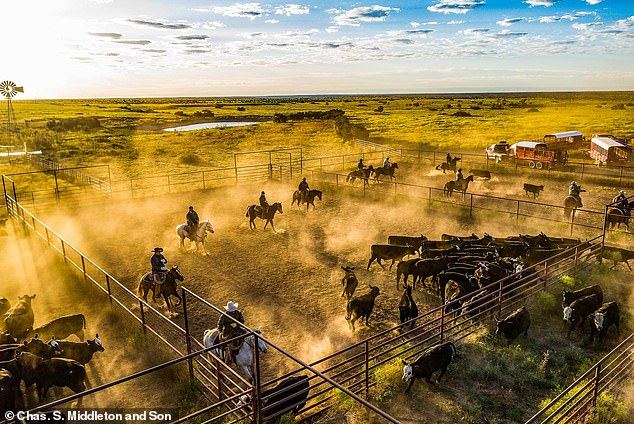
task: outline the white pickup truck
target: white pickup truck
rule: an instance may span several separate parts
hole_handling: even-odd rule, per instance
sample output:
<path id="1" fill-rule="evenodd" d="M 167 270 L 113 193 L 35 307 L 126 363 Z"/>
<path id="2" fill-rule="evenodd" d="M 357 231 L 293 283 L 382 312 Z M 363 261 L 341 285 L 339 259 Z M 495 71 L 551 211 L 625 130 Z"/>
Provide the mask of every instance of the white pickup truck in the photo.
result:
<path id="1" fill-rule="evenodd" d="M 493 159 L 497 162 L 513 157 L 510 147 L 506 141 L 501 141 L 497 143 L 492 145 L 485 149 L 487 157 Z"/>

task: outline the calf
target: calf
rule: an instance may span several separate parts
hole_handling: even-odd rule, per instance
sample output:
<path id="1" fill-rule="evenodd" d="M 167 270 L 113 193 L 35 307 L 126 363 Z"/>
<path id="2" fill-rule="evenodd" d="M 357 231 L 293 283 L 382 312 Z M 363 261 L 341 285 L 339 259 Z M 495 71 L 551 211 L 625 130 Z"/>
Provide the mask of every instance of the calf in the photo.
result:
<path id="1" fill-rule="evenodd" d="M 403 256 L 416 254 L 417 249 L 411 246 L 382 245 L 371 245 L 371 257 L 366 268 L 369 270 L 370 266 L 374 260 L 385 270 L 385 268 L 381 262 L 382 259 L 391 259 L 392 261 L 389 269 L 391 270 L 396 260 L 402 260 Z"/>
<path id="2" fill-rule="evenodd" d="M 491 179 L 491 175 L 490 171 L 486 170 L 476 169 L 471 169 L 469 172 L 470 174 L 480 178 L 487 179 Z"/>
<path id="3" fill-rule="evenodd" d="M 432 286 L 437 279 L 439 274 L 444 271 L 451 259 L 444 257 L 440 258 L 428 259 L 422 259 L 415 264 L 414 271 L 414 283 L 413 281 L 414 289 L 417 279 L 421 283 L 424 288 L 425 285 L 425 280 L 431 276 L 432 280 L 431 282 Z"/>
<path id="4" fill-rule="evenodd" d="M 529 192 L 533 194 L 533 198 L 539 197 L 541 191 L 543 191 L 544 186 L 542 185 L 535 185 L 527 183 L 523 183 L 523 188 L 524 190 L 526 195 L 529 196 Z"/>
<path id="5" fill-rule="evenodd" d="M 51 386 L 68 387 L 76 393 L 82 392 L 86 389 L 85 382 L 86 376 L 86 372 L 84 367 L 76 361 L 62 358 L 44 359 L 36 356 L 27 352 L 20 352 L 17 357 L 17 364 L 21 374 L 21 377 L 27 387 L 36 384 L 38 397 L 41 401 L 46 395 Z"/>
<path id="6" fill-rule="evenodd" d="M 102 352 L 105 350 L 102 345 L 101 341 L 96 333 L 95 339 L 80 343 L 53 339 L 48 343 L 60 352 L 55 357 L 70 359 L 74 360 L 83 365 L 87 364 L 92 359 L 94 352 Z"/>
<path id="7" fill-rule="evenodd" d="M 522 333 L 527 337 L 527 332 L 530 326 L 530 315 L 528 311 L 525 307 L 523 307 L 516 310 L 502 320 L 495 318 L 497 328 L 496 329 L 496 335 L 503 335 L 507 340 L 507 346 Z"/>
<path id="8" fill-rule="evenodd" d="M 53 320 L 50 322 L 27 332 L 27 337 L 30 335 L 37 335 L 44 340 L 48 340 L 53 338 L 64 339 L 73 334 L 77 336 L 82 342 L 84 339 L 84 330 L 86 327 L 86 321 L 83 314 L 76 314 L 61 317 Z"/>
<path id="9" fill-rule="evenodd" d="M 574 329 L 578 321 L 581 320 L 581 325 L 582 327 L 588 315 L 589 315 L 601 307 L 601 302 L 596 294 L 593 294 L 579 298 L 569 305 L 565 307 L 563 313 L 563 320 L 570 323 L 570 326 L 566 335 L 570 336 L 570 334 Z"/>
<path id="10" fill-rule="evenodd" d="M 596 295 L 600 304 L 603 303 L 603 293 L 601 287 L 598 285 L 593 285 L 574 291 L 569 291 L 565 289 L 563 290 L 562 301 L 562 309 L 564 309 L 572 304 L 576 300 L 582 297 L 594 294 Z"/>
<path id="11" fill-rule="evenodd" d="M 374 307 L 376 297 L 379 295 L 379 288 L 369 285 L 371 291 L 361 296 L 356 297 L 350 300 L 347 306 L 347 313 L 345 318 L 348 322 L 349 327 L 355 332 L 355 326 L 354 324 L 357 319 L 361 318 L 362 323 L 365 316 L 365 323 L 367 327 L 369 317 Z"/>
<path id="12" fill-rule="evenodd" d="M 408 363 L 404 360 L 401 361 L 404 364 L 402 380 L 410 383 L 404 393 L 408 393 L 416 379 L 424 378 L 429 383 L 433 383 L 432 376 L 435 372 L 441 370 L 440 374 L 436 381 L 438 384 L 446 372 L 448 367 L 456 353 L 455 345 L 451 342 L 445 342 L 445 343 L 434 345 L 412 363 Z"/>
<path id="13" fill-rule="evenodd" d="M 418 258 L 414 258 L 416 259 L 412 259 L 404 261 L 400 261 L 397 265 L 397 272 L 396 287 L 398 291 L 401 277 L 402 275 L 404 279 L 404 284 L 407 284 L 408 276 L 415 273 L 415 267 L 416 263 L 421 260 Z"/>
<path id="14" fill-rule="evenodd" d="M 308 393 L 310 389 L 308 376 L 304 375 L 290 377 L 284 380 L 272 389 L 267 389 L 261 393 L 263 418 L 275 422 L 279 422 L 282 415 L 289 412 L 295 415 L 305 406 Z M 238 406 L 251 405 L 251 396 L 245 395 L 240 398 Z"/>
<path id="15" fill-rule="evenodd" d="M 590 341 L 593 342 L 595 333 L 598 332 L 599 336 L 599 341 L 602 342 L 603 338 L 607 332 L 608 328 L 612 325 L 615 325 L 617 330 L 617 335 L 619 331 L 620 314 L 618 304 L 613 301 L 604 304 L 591 315 L 593 321 L 591 324 L 591 332 Z"/>
<path id="16" fill-rule="evenodd" d="M 427 240 L 427 237 L 421 234 L 419 237 L 405 236 L 388 236 L 388 245 L 408 246 L 412 246 L 417 250 L 421 248 L 423 242 Z"/>
<path id="17" fill-rule="evenodd" d="M 23 295 L 18 297 L 19 301 L 10 309 L 4 314 L 4 322 L 6 331 L 13 337 L 17 339 L 23 336 L 28 330 L 32 329 L 34 318 L 31 302 L 36 296 Z"/>
<path id="18" fill-rule="evenodd" d="M 345 274 L 342 280 L 343 291 L 342 292 L 341 297 L 346 297 L 347 301 L 352 297 L 358 285 L 358 281 L 353 271 L 355 267 L 351 267 L 345 266 L 347 267 L 340 267 L 344 270 Z"/>
<path id="19" fill-rule="evenodd" d="M 404 291 L 398 306 L 400 323 L 402 324 L 417 317 L 418 315 L 418 309 L 416 304 L 412 296 L 412 286 L 404 285 Z M 410 330 L 414 328 L 416 322 L 412 321 L 410 325 Z"/>

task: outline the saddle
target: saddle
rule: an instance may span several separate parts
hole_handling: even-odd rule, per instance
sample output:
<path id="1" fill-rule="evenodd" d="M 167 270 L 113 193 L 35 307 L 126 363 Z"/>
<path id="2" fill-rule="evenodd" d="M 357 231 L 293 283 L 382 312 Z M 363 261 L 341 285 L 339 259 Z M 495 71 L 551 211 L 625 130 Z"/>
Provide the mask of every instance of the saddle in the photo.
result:
<path id="1" fill-rule="evenodd" d="M 235 358 L 239 353 L 244 343 L 245 339 L 243 337 L 242 339 L 232 342 L 228 344 L 223 348 L 225 353 L 225 357 L 224 359 L 225 363 L 235 362 Z M 215 344 L 223 341 L 220 336 L 220 334 L 218 334 L 213 342 Z"/>

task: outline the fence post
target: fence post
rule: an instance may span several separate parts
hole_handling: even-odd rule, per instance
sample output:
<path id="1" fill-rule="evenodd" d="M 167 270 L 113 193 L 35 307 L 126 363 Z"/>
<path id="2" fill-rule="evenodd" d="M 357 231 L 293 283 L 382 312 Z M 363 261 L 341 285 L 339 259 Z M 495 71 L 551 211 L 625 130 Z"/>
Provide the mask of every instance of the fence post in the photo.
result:
<path id="1" fill-rule="evenodd" d="M 143 332 L 146 333 L 145 313 L 144 311 L 143 300 L 139 298 L 140 311 L 141 319 L 142 324 Z"/>
<path id="2" fill-rule="evenodd" d="M 575 219 L 576 209 L 577 208 L 572 209 L 571 221 L 570 232 L 570 236 L 574 235 L 573 234 L 574 223 Z"/>
<path id="3" fill-rule="evenodd" d="M 366 400 L 369 396 L 369 341 L 366 339 L 364 347 L 365 347 L 364 353 L 365 375 L 364 379 L 365 381 L 365 394 Z"/>
<path id="4" fill-rule="evenodd" d="M 516 217 L 516 222 L 520 221 L 519 220 L 520 203 L 519 199 L 518 201 L 517 199 Z"/>
<path id="5" fill-rule="evenodd" d="M 238 176 L 237 159 L 237 154 L 234 153 L 234 169 L 235 181 L 237 185 L 238 183 Z"/>
<path id="6" fill-rule="evenodd" d="M 428 189 L 428 206 L 431 207 L 432 193 L 432 189 L 430 186 Z"/>
<path id="7" fill-rule="evenodd" d="M 504 278 L 499 281 L 499 285 L 498 308 L 498 314 L 501 314 L 502 310 L 503 296 Z"/>
<path id="8" fill-rule="evenodd" d="M 84 280 L 86 280 L 86 272 L 85 259 L 84 255 L 81 255 L 82 270 L 83 272 Z"/>
<path id="9" fill-rule="evenodd" d="M 188 320 L 186 291 L 184 287 L 181 287 L 182 299 L 183 312 L 184 320 L 186 343 L 187 355 L 191 354 L 192 349 L 191 348 L 191 344 L 189 326 Z M 190 384 L 192 384 L 194 380 L 193 363 L 192 357 L 188 359 L 188 364 L 190 379 Z"/>
<path id="10" fill-rule="evenodd" d="M 53 170 L 55 182 L 55 193 L 58 204 L 60 200 L 60 199 L 58 183 L 57 175 L 57 171 L 55 170 Z"/>
<path id="11" fill-rule="evenodd" d="M 112 299 L 110 281 L 110 276 L 107 274 L 105 274 L 106 278 L 106 282 L 107 290 L 109 298 L 110 303 L 112 306 Z"/>
<path id="12" fill-rule="evenodd" d="M 470 194 L 470 203 L 469 216 L 472 217 L 473 203 L 473 194 Z"/>
<path id="13" fill-rule="evenodd" d="M 544 266 L 544 288 L 546 288 L 548 284 L 548 261 L 545 261 Z"/>
<path id="14" fill-rule="evenodd" d="M 445 310 L 446 304 L 443 304 L 442 308 L 441 309 L 440 338 L 441 343 L 445 341 L 444 327 L 445 315 Z"/>
<path id="15" fill-rule="evenodd" d="M 65 243 L 63 239 L 59 239 L 61 240 L 61 244 L 62 252 L 65 264 L 67 262 L 67 258 L 66 254 Z"/>
<path id="16" fill-rule="evenodd" d="M 581 163 L 581 174 L 580 179 L 583 180 L 584 173 L 585 169 L 584 163 Z"/>
<path id="17" fill-rule="evenodd" d="M 593 391 L 592 401 L 593 407 L 594 409 L 596 406 L 596 402 L 598 395 L 599 382 L 601 373 L 601 363 L 599 362 L 596 367 L 595 370 L 594 384 Z"/>
<path id="18" fill-rule="evenodd" d="M 51 244 L 50 241 L 48 228 L 46 226 L 45 228 L 45 233 L 48 246 L 49 245 Z"/>
<path id="19" fill-rule="evenodd" d="M 338 188 L 339 184 L 339 174 L 335 174 L 336 178 L 336 185 Z"/>
<path id="20" fill-rule="evenodd" d="M 255 367 L 254 383 L 255 395 L 253 399 L 257 401 L 255 405 L 255 417 L 258 424 L 262 422 L 262 411 L 261 392 L 260 369 L 259 343 L 259 339 L 258 334 L 254 332 L 252 334 L 254 338 Z"/>

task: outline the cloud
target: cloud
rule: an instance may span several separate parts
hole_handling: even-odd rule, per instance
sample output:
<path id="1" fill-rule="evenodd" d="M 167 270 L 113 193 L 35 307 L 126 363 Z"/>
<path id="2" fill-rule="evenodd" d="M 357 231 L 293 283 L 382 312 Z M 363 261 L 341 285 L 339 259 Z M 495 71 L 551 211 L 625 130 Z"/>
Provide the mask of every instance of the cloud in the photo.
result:
<path id="1" fill-rule="evenodd" d="M 120 39 L 122 36 L 122 34 L 116 33 L 95 33 L 89 32 L 88 34 L 93 36 L 100 37 L 115 39 Z"/>
<path id="2" fill-rule="evenodd" d="M 328 33 L 335 33 L 339 31 L 339 27 L 335 26 L 330 26 L 325 29 L 325 31 Z"/>
<path id="3" fill-rule="evenodd" d="M 309 6 L 304 6 L 296 4 L 287 4 L 283 6 L 276 6 L 274 9 L 274 13 L 278 15 L 287 15 L 285 16 L 297 15 L 308 14 L 310 10 Z"/>
<path id="4" fill-rule="evenodd" d="M 163 49 L 162 49 L 140 49 L 140 51 L 151 53 L 163 53 L 167 51 Z"/>
<path id="5" fill-rule="evenodd" d="M 386 34 L 391 37 L 405 38 L 410 37 L 424 38 L 429 34 L 434 32 L 436 30 L 430 29 L 415 29 L 411 30 L 401 30 L 387 31 Z"/>
<path id="6" fill-rule="evenodd" d="M 414 22 L 410 22 L 410 26 L 414 28 L 416 28 L 421 25 L 421 23 L 413 21 Z"/>
<path id="7" fill-rule="evenodd" d="M 267 12 L 261 7 L 259 3 L 235 3 L 234 5 L 222 7 L 213 7 L 211 10 L 213 13 L 220 14 L 224 16 L 233 17 L 243 17 L 252 20 L 256 19 L 258 17 L 262 15 Z"/>
<path id="8" fill-rule="evenodd" d="M 270 20 L 265 20 L 265 23 L 272 24 L 276 24 L 280 22 L 279 20 L 275 19 L 268 19 Z"/>
<path id="9" fill-rule="evenodd" d="M 484 6 L 487 3 L 483 0 L 441 0 L 436 4 L 426 8 L 431 12 L 442 13 L 447 14 L 451 13 L 458 14 L 464 14 L 478 7 Z"/>
<path id="10" fill-rule="evenodd" d="M 378 22 L 385 21 L 391 11 L 398 11 L 401 9 L 377 5 L 367 6 L 359 7 L 348 10 L 344 10 L 330 9 L 325 12 L 330 13 L 335 13 L 339 15 L 332 19 L 334 23 L 340 26 L 359 26 L 363 22 Z"/>
<path id="11" fill-rule="evenodd" d="M 115 43 L 133 45 L 147 45 L 151 43 L 151 41 L 147 40 L 116 40 Z"/>
<path id="12" fill-rule="evenodd" d="M 529 19 L 529 22 L 532 22 L 537 21 L 541 23 L 549 23 L 558 22 L 563 20 L 567 20 L 572 21 L 578 19 L 578 14 L 573 15 L 567 14 L 568 15 L 556 16 L 542 16 L 537 18 L 533 18 Z"/>
<path id="13" fill-rule="evenodd" d="M 464 21 L 452 20 L 446 23 L 449 25 L 459 25 L 464 23 Z"/>
<path id="14" fill-rule="evenodd" d="M 157 21 L 144 20 L 140 19 L 129 19 L 126 21 L 133 23 L 146 26 L 163 29 L 187 29 L 191 28 L 191 25 L 182 23 L 165 23 Z"/>
<path id="15" fill-rule="evenodd" d="M 524 32 L 512 32 L 508 30 L 504 30 L 500 32 L 488 35 L 494 38 L 502 39 L 509 38 L 520 37 L 528 35 L 528 33 Z"/>
<path id="16" fill-rule="evenodd" d="M 457 33 L 469 36 L 470 35 L 479 35 L 484 33 L 488 33 L 490 30 L 486 28 L 474 28 L 470 29 L 467 29 L 463 31 L 460 31 Z"/>
<path id="17" fill-rule="evenodd" d="M 523 20 L 523 18 L 506 18 L 502 20 L 496 22 L 497 25 L 504 26 L 510 26 L 515 23 L 519 22 Z"/>
<path id="18" fill-rule="evenodd" d="M 542 6 L 546 7 L 550 7 L 562 0 L 526 0 L 523 2 L 527 4 L 531 7 Z"/>
<path id="19" fill-rule="evenodd" d="M 578 30 L 587 30 L 595 26 L 600 26 L 604 24 L 600 22 L 595 22 L 593 23 L 576 23 L 572 25 L 572 28 Z"/>
<path id="20" fill-rule="evenodd" d="M 586 3 L 590 5 L 595 5 L 600 3 L 604 1 L 602 0 L 585 0 Z"/>
<path id="21" fill-rule="evenodd" d="M 184 35 L 182 36 L 177 36 L 176 38 L 180 40 L 205 40 L 211 38 L 207 35 Z"/>

